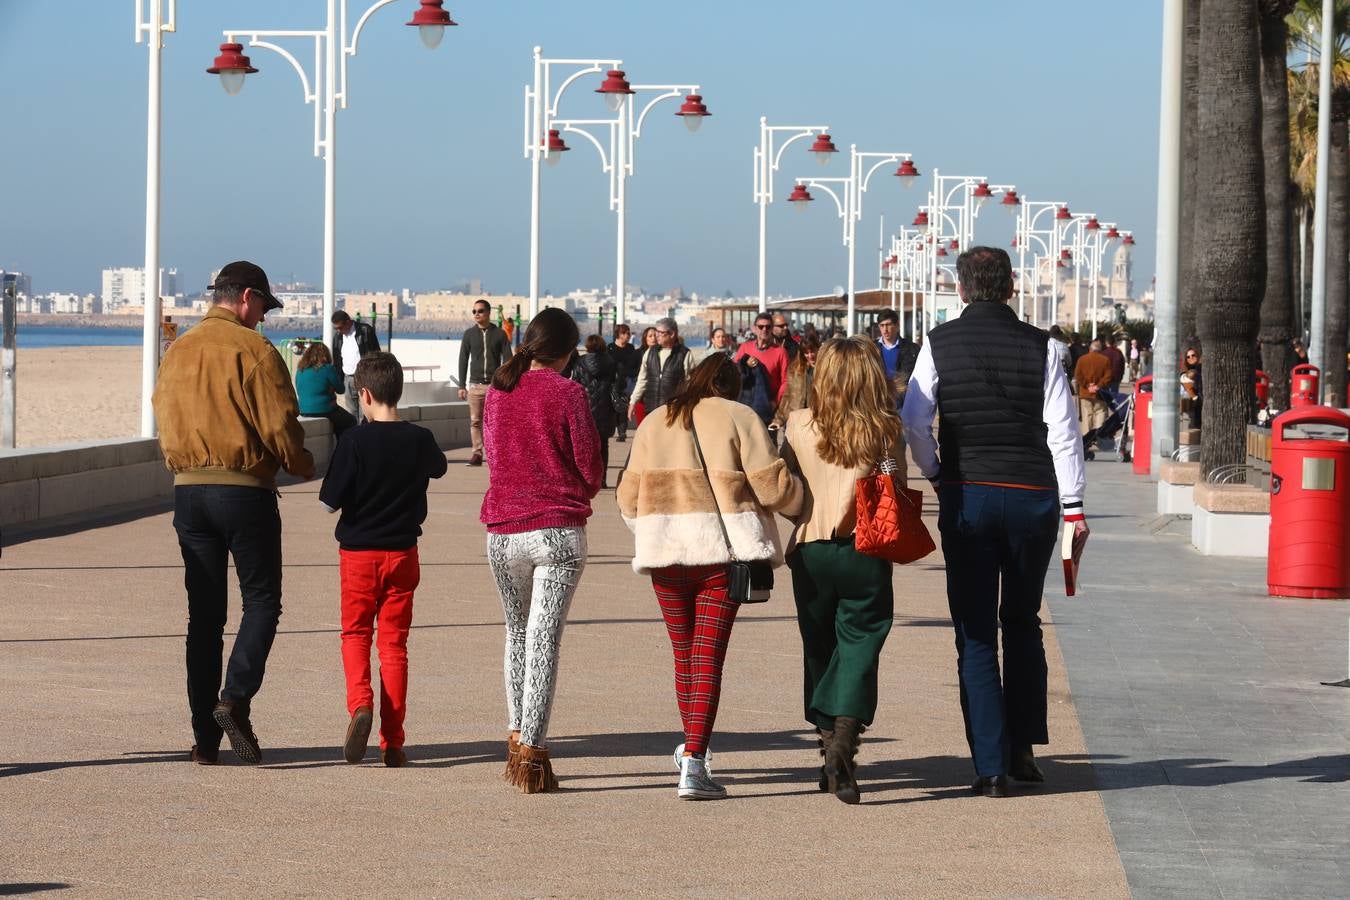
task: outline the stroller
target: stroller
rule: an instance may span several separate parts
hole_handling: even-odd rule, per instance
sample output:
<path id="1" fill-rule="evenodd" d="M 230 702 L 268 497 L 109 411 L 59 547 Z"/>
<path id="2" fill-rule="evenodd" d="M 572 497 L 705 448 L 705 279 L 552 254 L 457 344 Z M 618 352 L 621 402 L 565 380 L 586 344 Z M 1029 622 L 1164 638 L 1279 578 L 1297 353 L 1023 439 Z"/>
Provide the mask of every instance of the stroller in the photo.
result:
<path id="1" fill-rule="evenodd" d="M 1101 427 L 1084 434 L 1085 458 L 1091 460 L 1095 458 L 1095 452 L 1085 448 L 1096 445 L 1103 438 L 1114 439 L 1116 448 L 1116 459 L 1120 462 L 1130 462 L 1132 457 L 1127 446 L 1134 416 L 1133 401 L 1133 394 L 1118 394 L 1102 388 L 1097 395 L 1107 403 L 1107 419 Z"/>

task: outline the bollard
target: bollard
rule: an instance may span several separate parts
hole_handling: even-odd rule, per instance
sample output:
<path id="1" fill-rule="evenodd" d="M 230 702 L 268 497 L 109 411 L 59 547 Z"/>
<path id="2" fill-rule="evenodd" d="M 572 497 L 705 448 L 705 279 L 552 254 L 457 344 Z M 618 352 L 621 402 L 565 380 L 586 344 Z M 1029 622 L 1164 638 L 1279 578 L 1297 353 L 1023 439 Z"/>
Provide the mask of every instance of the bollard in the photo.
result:
<path id="1" fill-rule="evenodd" d="M 0 299 L 2 310 L 0 319 L 0 380 L 0 449 L 12 449 L 16 447 L 16 332 L 17 328 L 16 307 L 16 280 L 12 274 L 5 274 Z"/>

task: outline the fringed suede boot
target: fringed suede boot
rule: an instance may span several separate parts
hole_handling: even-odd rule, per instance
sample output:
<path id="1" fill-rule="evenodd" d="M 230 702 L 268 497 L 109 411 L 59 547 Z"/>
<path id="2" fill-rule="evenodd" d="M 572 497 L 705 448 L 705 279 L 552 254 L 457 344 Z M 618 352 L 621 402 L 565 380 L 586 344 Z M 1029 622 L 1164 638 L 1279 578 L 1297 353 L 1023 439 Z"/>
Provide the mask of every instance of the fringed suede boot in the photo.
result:
<path id="1" fill-rule="evenodd" d="M 519 766 L 520 750 L 520 743 L 516 734 L 508 734 L 506 767 L 503 773 L 504 779 L 510 783 L 516 784 L 515 774 Z"/>
<path id="2" fill-rule="evenodd" d="M 519 787 L 524 794 L 544 793 L 557 790 L 559 786 L 551 766 L 548 749 L 521 743 L 519 747 L 519 761 L 512 783 Z"/>
<path id="3" fill-rule="evenodd" d="M 826 756 L 827 749 L 833 741 L 833 730 L 828 730 L 818 727 L 816 731 L 818 738 L 817 740 L 819 752 L 822 759 Z M 824 792 L 829 790 L 825 767 L 822 763 L 818 785 L 820 791 Z"/>
<path id="4" fill-rule="evenodd" d="M 855 717 L 836 717 L 832 738 L 825 749 L 825 762 L 824 769 L 828 790 L 844 803 L 855 804 L 860 803 L 860 795 L 855 776 L 856 756 L 860 742 L 860 735 L 865 729 Z"/>

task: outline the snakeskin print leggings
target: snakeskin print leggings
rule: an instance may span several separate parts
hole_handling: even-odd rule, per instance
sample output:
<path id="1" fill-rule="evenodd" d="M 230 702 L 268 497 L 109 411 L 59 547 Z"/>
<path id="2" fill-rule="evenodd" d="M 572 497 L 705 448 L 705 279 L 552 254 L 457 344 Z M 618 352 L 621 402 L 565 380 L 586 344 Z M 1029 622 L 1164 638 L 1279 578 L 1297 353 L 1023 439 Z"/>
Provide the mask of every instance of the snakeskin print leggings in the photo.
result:
<path id="1" fill-rule="evenodd" d="M 521 743 L 537 747 L 544 746 L 558 672 L 561 636 L 568 611 L 587 559 L 587 540 L 583 527 L 546 528 L 518 534 L 487 534 L 487 555 L 502 601 L 506 625 L 504 668 L 509 728 L 520 733 Z"/>

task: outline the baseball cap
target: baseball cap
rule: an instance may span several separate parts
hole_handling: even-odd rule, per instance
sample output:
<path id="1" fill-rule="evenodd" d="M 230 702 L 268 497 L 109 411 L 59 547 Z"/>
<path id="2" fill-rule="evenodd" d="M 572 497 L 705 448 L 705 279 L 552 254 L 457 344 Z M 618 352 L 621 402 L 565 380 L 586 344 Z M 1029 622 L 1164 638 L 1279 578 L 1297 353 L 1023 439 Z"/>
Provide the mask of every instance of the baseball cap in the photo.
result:
<path id="1" fill-rule="evenodd" d="M 244 261 L 236 261 L 227 264 L 219 272 L 214 283 L 207 287 L 212 290 L 232 286 L 251 289 L 260 293 L 265 297 L 265 312 L 283 308 L 283 304 L 271 293 L 268 278 L 262 268 L 250 262 Z"/>

